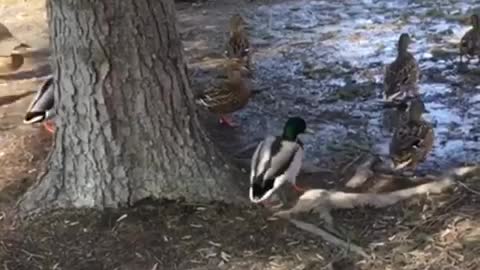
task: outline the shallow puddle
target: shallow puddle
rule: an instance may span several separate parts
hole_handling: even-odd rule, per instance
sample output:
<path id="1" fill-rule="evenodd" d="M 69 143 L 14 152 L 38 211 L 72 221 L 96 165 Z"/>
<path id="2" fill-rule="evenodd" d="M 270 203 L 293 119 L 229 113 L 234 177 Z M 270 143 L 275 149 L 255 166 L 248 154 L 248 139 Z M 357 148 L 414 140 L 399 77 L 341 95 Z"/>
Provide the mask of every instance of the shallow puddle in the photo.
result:
<path id="1" fill-rule="evenodd" d="M 287 117 L 297 115 L 304 117 L 316 134 L 303 137 L 307 150 L 307 158 L 317 162 L 331 159 L 337 151 L 330 146 L 352 141 L 369 142 L 373 151 L 387 154 L 391 134 L 385 126 L 384 110 L 380 101 L 382 90 L 384 64 L 392 61 L 396 56 L 396 47 L 399 35 L 407 31 L 415 41 L 409 49 L 414 54 L 421 68 L 420 91 L 429 113 L 424 116 L 434 125 L 436 138 L 434 150 L 423 166 L 434 169 L 438 166 L 455 166 L 460 164 L 480 161 L 478 141 L 480 108 L 479 84 L 480 80 L 479 66 L 474 60 L 463 73 L 459 71 L 457 42 L 468 29 L 468 16 L 476 1 L 445 1 L 439 4 L 428 1 L 376 1 L 372 0 L 356 1 L 299 1 L 261 6 L 245 15 L 250 24 L 253 43 L 258 44 L 254 57 L 256 72 L 256 88 L 262 90 L 243 111 L 234 114 L 242 126 L 245 144 L 269 134 L 279 134 Z"/>

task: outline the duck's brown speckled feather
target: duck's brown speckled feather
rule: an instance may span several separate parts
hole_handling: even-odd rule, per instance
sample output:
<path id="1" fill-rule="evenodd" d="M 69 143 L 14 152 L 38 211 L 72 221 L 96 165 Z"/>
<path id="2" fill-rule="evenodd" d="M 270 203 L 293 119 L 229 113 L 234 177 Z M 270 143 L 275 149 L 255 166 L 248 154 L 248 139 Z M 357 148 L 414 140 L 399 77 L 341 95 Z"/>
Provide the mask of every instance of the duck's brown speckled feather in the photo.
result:
<path id="1" fill-rule="evenodd" d="M 411 121 L 397 128 L 392 139 L 390 146 L 390 154 L 395 166 L 402 164 L 406 164 L 405 167 L 416 167 L 418 163 L 423 162 L 428 154 L 433 149 L 434 135 L 432 126 L 428 123 L 424 121 L 418 122 L 413 122 Z"/>

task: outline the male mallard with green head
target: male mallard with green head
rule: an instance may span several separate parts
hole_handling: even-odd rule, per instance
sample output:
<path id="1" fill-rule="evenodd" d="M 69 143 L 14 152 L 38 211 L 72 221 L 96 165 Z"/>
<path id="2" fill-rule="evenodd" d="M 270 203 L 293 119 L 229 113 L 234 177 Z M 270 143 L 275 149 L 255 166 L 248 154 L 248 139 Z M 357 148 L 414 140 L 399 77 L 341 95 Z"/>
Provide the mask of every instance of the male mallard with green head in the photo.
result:
<path id="1" fill-rule="evenodd" d="M 245 28 L 247 25 L 246 21 L 238 14 L 236 14 L 230 19 L 229 26 L 229 39 L 226 45 L 226 56 L 230 58 L 236 58 L 241 59 L 247 68 L 250 69 L 250 55 L 251 53 L 250 48 L 250 44 L 247 32 L 246 32 Z"/>
<path id="2" fill-rule="evenodd" d="M 387 65 L 384 77 L 384 99 L 387 101 L 392 101 L 398 99 L 402 99 L 406 96 L 414 96 L 418 95 L 417 83 L 420 74 L 418 65 L 413 55 L 408 51 L 408 47 L 411 42 L 411 38 L 408 34 L 404 33 L 400 36 L 398 43 L 398 52 L 397 57 L 391 64 Z"/>
<path id="3" fill-rule="evenodd" d="M 427 111 L 424 104 L 420 98 L 414 98 L 409 101 L 408 110 L 408 121 L 405 122 L 399 125 L 396 129 L 390 145 L 390 155 L 395 169 L 397 170 L 409 167 L 410 168 L 416 168 L 417 165 L 425 160 L 430 151 L 432 150 L 434 141 L 434 134 L 432 126 L 422 118 L 422 114 Z"/>
<path id="4" fill-rule="evenodd" d="M 470 17 L 473 28 L 465 33 L 460 42 L 460 62 L 462 62 L 462 58 L 465 54 L 467 57 L 467 62 L 469 62 L 471 58 L 475 56 L 480 57 L 480 20 L 478 15 L 474 14 Z"/>
<path id="5" fill-rule="evenodd" d="M 55 114 L 54 102 L 53 81 L 53 77 L 49 76 L 40 89 L 28 108 L 24 119 L 24 123 L 27 124 L 39 123 L 42 122 L 46 130 L 50 132 L 50 133 L 54 133 L 55 128 L 53 123 L 51 119 L 52 119 Z"/>
<path id="6" fill-rule="evenodd" d="M 227 75 L 227 79 L 222 81 L 206 91 L 201 95 L 196 98 L 196 103 L 214 113 L 221 115 L 220 119 L 220 123 L 224 123 L 232 127 L 238 126 L 233 123 L 231 117 L 227 116 L 227 115 L 243 108 L 248 102 L 251 95 L 251 90 L 247 82 L 244 81 L 243 75 L 247 73 L 248 71 L 239 58 L 227 59 L 225 66 Z"/>
<path id="7" fill-rule="evenodd" d="M 306 122 L 300 117 L 293 117 L 288 119 L 284 127 L 282 136 L 269 136 L 262 141 L 257 147 L 251 161 L 250 184 L 249 194 L 250 200 L 254 203 L 259 203 L 264 202 L 270 198 L 281 186 L 289 181 L 296 190 L 302 190 L 296 186 L 296 178 L 300 171 L 302 165 L 304 154 L 303 144 L 298 137 L 298 135 L 307 132 Z"/>

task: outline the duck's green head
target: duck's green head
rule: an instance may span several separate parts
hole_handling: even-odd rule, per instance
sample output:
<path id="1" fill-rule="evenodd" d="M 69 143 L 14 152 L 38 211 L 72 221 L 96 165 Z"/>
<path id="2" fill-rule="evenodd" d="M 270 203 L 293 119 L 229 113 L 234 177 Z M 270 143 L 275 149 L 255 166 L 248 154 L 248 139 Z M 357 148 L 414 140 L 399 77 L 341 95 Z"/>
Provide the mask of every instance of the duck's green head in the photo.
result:
<path id="1" fill-rule="evenodd" d="M 407 52 L 408 47 L 412 41 L 410 37 L 407 33 L 402 33 L 400 36 L 398 44 L 398 49 L 399 53 L 402 53 Z"/>
<path id="2" fill-rule="evenodd" d="M 480 19 L 478 15 L 476 14 L 472 14 L 470 18 L 472 26 L 476 29 L 480 29 Z"/>
<path id="3" fill-rule="evenodd" d="M 300 117 L 292 117 L 287 120 L 287 121 L 284 127 L 283 135 L 283 139 L 291 141 L 295 141 L 298 135 L 306 132 L 307 131 L 306 122 Z"/>

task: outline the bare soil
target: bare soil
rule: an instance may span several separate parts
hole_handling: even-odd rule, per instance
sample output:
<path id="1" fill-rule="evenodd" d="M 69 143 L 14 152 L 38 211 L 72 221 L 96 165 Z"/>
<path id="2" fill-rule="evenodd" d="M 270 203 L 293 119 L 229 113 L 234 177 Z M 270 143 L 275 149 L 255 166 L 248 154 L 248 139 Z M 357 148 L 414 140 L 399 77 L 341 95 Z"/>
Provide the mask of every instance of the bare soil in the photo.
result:
<path id="1" fill-rule="evenodd" d="M 37 269 L 146 269 L 150 270 L 225 269 L 286 269 L 290 270 L 329 269 L 480 269 L 480 177 L 465 180 L 466 187 L 458 186 L 444 195 L 421 197 L 382 210 L 366 208 L 333 212 L 335 221 L 348 240 L 363 247 L 373 257 L 366 259 L 329 245 L 316 236 L 300 231 L 283 220 L 273 219 L 270 212 L 260 207 L 239 208 L 221 204 L 193 205 L 178 201 L 142 202 L 129 209 L 108 209 L 104 211 L 69 209 L 48 213 L 29 221 L 21 222 L 15 218 L 15 201 L 35 180 L 42 170 L 52 139 L 41 127 L 22 125 L 22 117 L 33 95 L 19 97 L 24 93 L 37 89 L 49 71 L 44 0 L 19 1 L 0 0 L 0 12 L 3 21 L 17 37 L 37 49 L 27 56 L 24 66 L 13 74 L 0 74 L 0 101 L 9 100 L 0 104 L 0 237 L 0 267 L 6 270 Z M 342 183 L 343 169 L 366 151 L 358 150 L 373 145 L 367 138 L 376 132 L 347 132 L 339 138 L 357 142 L 354 148 L 331 139 L 330 134 L 344 134 L 334 129 L 367 124 L 376 114 L 355 115 L 366 107 L 347 107 L 371 98 L 378 83 L 361 84 L 368 90 L 351 96 L 349 88 L 341 86 L 318 86 L 311 81 L 330 81 L 334 78 L 351 75 L 364 67 L 360 64 L 346 71 L 345 62 L 326 68 L 309 66 L 305 62 L 318 60 L 302 59 L 304 72 L 298 70 L 299 51 L 312 53 L 305 45 L 312 41 L 300 39 L 298 33 L 310 31 L 296 12 L 303 11 L 299 4 L 286 1 L 245 1 L 227 0 L 199 2 L 178 1 L 177 14 L 195 90 L 201 91 L 205 82 L 217 75 L 217 67 L 221 61 L 228 16 L 236 12 L 248 14 L 247 18 L 255 24 L 254 43 L 258 48 L 256 89 L 262 91 L 246 110 L 236 115 L 243 127 L 235 130 L 213 127 L 211 131 L 223 148 L 232 152 L 279 128 L 286 115 L 306 113 L 314 128 L 322 127 L 321 137 L 312 139 L 311 156 L 322 152 L 321 158 L 311 158 L 315 164 L 325 168 L 324 176 L 311 185 L 325 187 L 339 187 Z M 446 167 L 465 163 L 469 160 L 445 159 L 451 153 L 438 151 L 437 155 Z M 423 63 L 428 68 L 426 78 L 433 78 L 439 68 L 451 69 L 448 58 L 447 63 L 429 68 L 427 59 Z M 337 14 L 330 3 L 319 1 L 317 7 L 329 14 Z M 319 40 L 328 40 L 339 33 L 327 30 L 319 34 Z M 478 147 L 470 145 L 463 156 L 467 158 L 478 153 Z M 349 101 L 339 101 L 344 111 L 331 109 L 330 105 L 343 97 Z M 260 33 L 270 23 L 277 36 Z M 436 6 L 426 13 L 432 17 L 440 16 Z M 460 85 L 471 92 L 474 79 Z M 322 225 L 316 216 L 303 217 L 318 225 Z M 434 158 L 426 168 L 439 171 Z M 266 10 L 273 10 L 273 22 L 264 16 Z M 440 117 L 439 129 L 451 124 Z M 318 17 L 322 23 L 333 23 L 330 17 Z M 289 22 L 279 27 L 282 12 L 287 12 L 283 19 Z M 447 92 L 440 92 L 443 99 L 453 100 Z M 296 40 L 287 44 L 278 38 L 280 32 L 284 39 Z M 366 74 L 376 67 L 376 63 L 369 63 Z M 430 96 L 428 100 L 435 104 L 439 99 Z M 473 130 L 463 141 L 473 139 Z M 478 103 L 468 103 L 464 106 L 474 108 Z M 325 57 L 325 63 L 332 64 L 333 60 Z M 269 116 L 274 124 L 264 121 Z M 354 16 L 362 10 L 350 11 Z M 350 5 L 347 0 L 337 4 Z M 258 130 L 259 124 L 266 129 Z M 446 140 L 447 134 L 439 137 Z"/>

